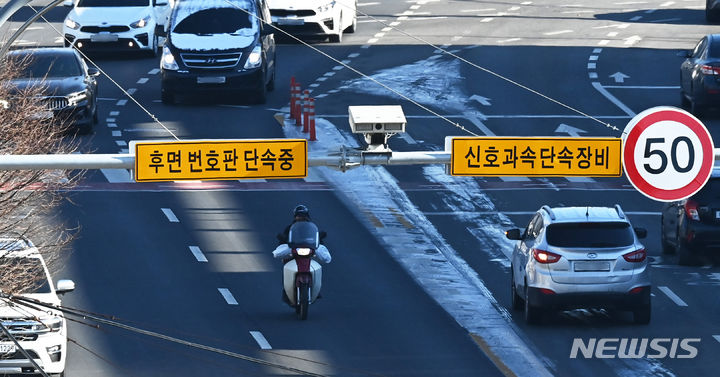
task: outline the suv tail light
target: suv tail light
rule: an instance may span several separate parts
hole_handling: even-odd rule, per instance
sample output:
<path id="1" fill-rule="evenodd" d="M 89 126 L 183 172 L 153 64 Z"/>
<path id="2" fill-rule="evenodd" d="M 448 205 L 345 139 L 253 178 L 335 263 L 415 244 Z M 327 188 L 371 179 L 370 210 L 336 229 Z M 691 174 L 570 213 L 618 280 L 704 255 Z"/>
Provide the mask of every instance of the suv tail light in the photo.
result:
<path id="1" fill-rule="evenodd" d="M 698 203 L 692 200 L 687 200 L 686 204 L 685 205 L 685 210 L 687 217 L 695 221 L 699 221 L 700 220 L 698 210 Z"/>
<path id="2" fill-rule="evenodd" d="M 557 254 L 543 250 L 537 249 L 532 249 L 533 256 L 536 261 L 540 263 L 545 264 L 554 263 L 560 260 L 561 256 Z"/>
<path id="3" fill-rule="evenodd" d="M 623 255 L 623 258 L 628 262 L 641 262 L 645 260 L 647 256 L 647 253 L 645 249 L 640 249 Z"/>
<path id="4" fill-rule="evenodd" d="M 700 68 L 701 72 L 706 75 L 720 75 L 720 67 L 716 67 L 708 65 L 702 65 Z"/>

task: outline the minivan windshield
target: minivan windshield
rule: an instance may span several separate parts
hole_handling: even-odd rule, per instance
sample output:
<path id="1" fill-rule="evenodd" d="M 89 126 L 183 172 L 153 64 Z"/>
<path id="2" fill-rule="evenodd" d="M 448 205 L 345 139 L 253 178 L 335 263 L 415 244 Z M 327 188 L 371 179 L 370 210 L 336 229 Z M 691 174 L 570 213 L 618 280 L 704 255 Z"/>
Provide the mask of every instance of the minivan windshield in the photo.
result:
<path id="1" fill-rule="evenodd" d="M 634 236 L 633 231 L 629 223 L 623 222 L 581 222 L 579 223 L 560 223 L 552 224 L 547 227 L 547 231 L 546 240 L 549 245 L 560 247 L 597 247 L 602 248 L 625 247 L 634 244 Z"/>
<path id="2" fill-rule="evenodd" d="M 145 7 L 150 5 L 149 0 L 79 0 L 77 4 L 78 7 Z"/>
<path id="3" fill-rule="evenodd" d="M 173 30 L 174 33 L 183 34 L 207 35 L 220 34 L 228 34 L 235 35 L 240 33 L 244 29 L 252 29 L 251 16 L 245 11 L 233 8 L 213 8 L 201 10 L 189 15 L 178 23 Z"/>

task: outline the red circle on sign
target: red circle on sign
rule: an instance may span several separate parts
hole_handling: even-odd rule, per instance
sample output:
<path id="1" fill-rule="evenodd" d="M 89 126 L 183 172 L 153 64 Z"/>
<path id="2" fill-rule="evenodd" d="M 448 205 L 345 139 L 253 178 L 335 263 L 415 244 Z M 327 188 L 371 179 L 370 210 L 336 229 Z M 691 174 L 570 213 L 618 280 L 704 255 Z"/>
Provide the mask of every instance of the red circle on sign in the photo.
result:
<path id="1" fill-rule="evenodd" d="M 624 142 L 623 151 L 623 161 L 627 177 L 638 190 L 651 198 L 663 201 L 672 201 L 684 199 L 692 195 L 705 185 L 711 174 L 714 164 L 714 147 L 710 136 L 707 130 L 701 122 L 686 112 L 668 107 L 663 107 L 644 116 L 633 125 Z M 634 151 L 641 134 L 650 126 L 661 121 L 674 121 L 687 127 L 699 138 L 702 148 L 703 156 L 700 169 L 696 177 L 688 184 L 678 189 L 668 190 L 655 187 L 644 179 L 639 172 L 634 159 Z"/>

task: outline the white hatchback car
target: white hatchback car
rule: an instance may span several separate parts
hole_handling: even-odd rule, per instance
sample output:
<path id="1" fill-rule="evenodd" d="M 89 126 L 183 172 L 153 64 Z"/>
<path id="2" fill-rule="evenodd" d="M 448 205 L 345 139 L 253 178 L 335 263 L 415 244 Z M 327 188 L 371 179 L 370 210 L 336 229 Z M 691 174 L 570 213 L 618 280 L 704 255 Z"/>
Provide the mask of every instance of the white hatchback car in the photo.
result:
<path id="1" fill-rule="evenodd" d="M 65 369 L 67 350 L 67 327 L 63 313 L 59 311 L 19 305 L 0 298 L 0 321 L 25 351 L 45 373 L 62 376 Z M 56 306 L 62 303 L 57 295 L 73 291 L 75 286 L 71 280 L 59 280 L 56 286 L 52 282 L 46 263 L 36 247 L 28 240 L 20 238 L 10 238 L 0 237 L 0 290 L 15 290 L 19 287 L 7 287 L 17 284 L 17 275 L 12 272 L 21 270 L 30 277 L 15 294 Z M 13 341 L 0 331 L 0 374 L 29 374 L 38 372 L 35 367 Z"/>
<path id="2" fill-rule="evenodd" d="M 341 42 L 343 32 L 354 33 L 357 27 L 357 0 L 267 0 L 271 13 L 273 25 L 290 34 L 298 36 L 329 36 L 331 42 Z"/>
<path id="3" fill-rule="evenodd" d="M 128 50 L 133 51 L 139 50 L 148 51 L 157 55 L 160 44 L 159 38 L 162 33 L 170 11 L 171 5 L 167 0 L 67 0 L 64 5 L 73 7 L 66 17 L 63 26 L 63 32 L 66 47 L 72 46 L 81 50 L 100 50 L 109 51 Z"/>

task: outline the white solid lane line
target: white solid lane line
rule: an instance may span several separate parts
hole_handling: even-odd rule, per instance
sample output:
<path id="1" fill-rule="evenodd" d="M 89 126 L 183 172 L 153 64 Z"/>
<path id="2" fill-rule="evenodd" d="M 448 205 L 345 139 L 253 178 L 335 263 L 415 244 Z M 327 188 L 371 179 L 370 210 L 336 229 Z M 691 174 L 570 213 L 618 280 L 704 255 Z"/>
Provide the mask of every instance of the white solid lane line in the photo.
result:
<path id="1" fill-rule="evenodd" d="M 253 337 L 260 347 L 260 348 L 264 350 L 268 350 L 272 349 L 272 348 L 269 343 L 263 335 L 263 334 L 258 331 L 250 331 L 251 336 Z"/>
<path id="2" fill-rule="evenodd" d="M 190 252 L 194 255 L 198 262 L 208 262 L 208 260 L 201 250 L 198 246 L 189 246 Z"/>
<path id="3" fill-rule="evenodd" d="M 179 220 L 175 215 L 171 209 L 167 208 L 161 208 L 162 212 L 163 212 L 170 222 L 179 222 Z"/>
<path id="4" fill-rule="evenodd" d="M 238 305 L 238 303 L 231 293 L 227 288 L 218 288 L 218 290 L 225 300 L 229 305 Z"/>
<path id="5" fill-rule="evenodd" d="M 688 306 L 683 300 L 667 287 L 665 286 L 661 286 L 658 288 L 674 302 L 679 306 L 683 307 L 687 307 Z"/>

